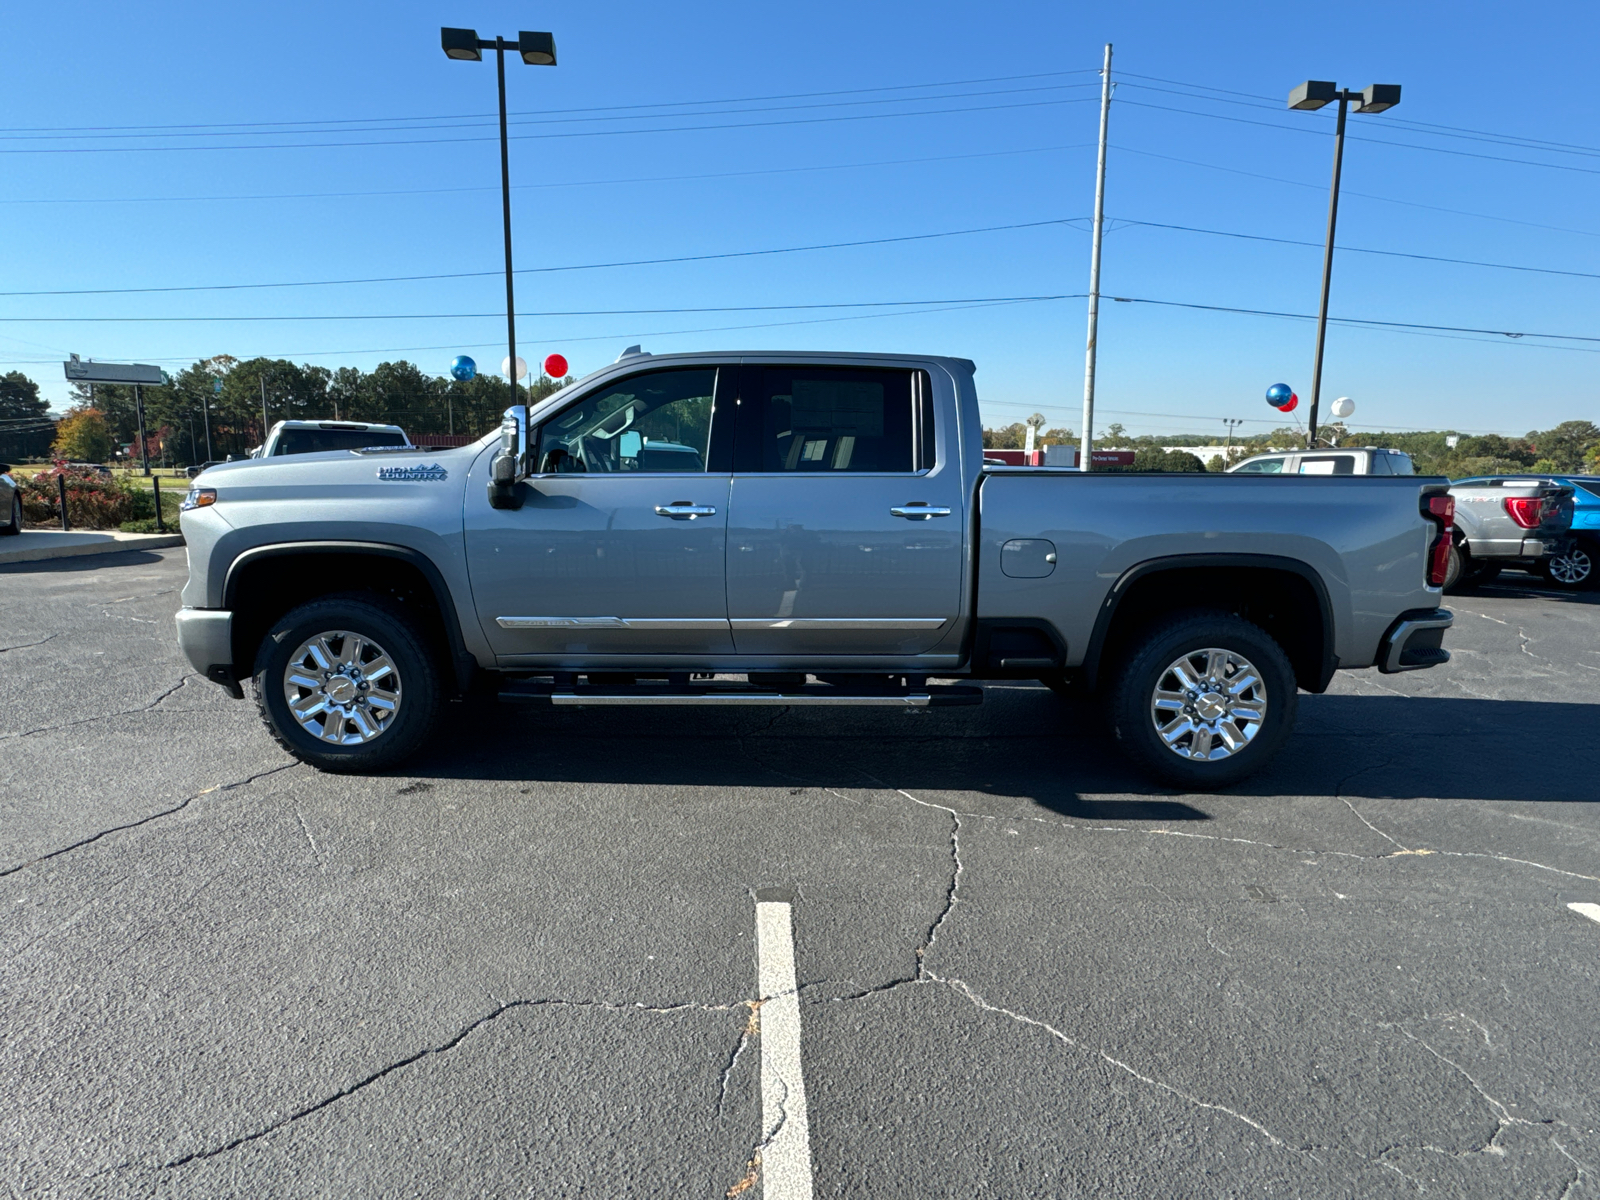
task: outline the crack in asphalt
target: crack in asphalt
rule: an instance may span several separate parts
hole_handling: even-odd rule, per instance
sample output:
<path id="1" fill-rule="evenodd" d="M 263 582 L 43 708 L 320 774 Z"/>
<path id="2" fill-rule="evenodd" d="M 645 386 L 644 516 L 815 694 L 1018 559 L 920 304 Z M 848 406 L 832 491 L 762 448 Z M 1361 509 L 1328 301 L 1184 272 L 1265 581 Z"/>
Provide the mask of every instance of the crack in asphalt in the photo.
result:
<path id="1" fill-rule="evenodd" d="M 142 706 L 131 709 L 89 717 L 57 725 L 45 726 L 9 734 L 0 735 L 0 742 L 28 737 L 43 733 L 53 732 L 128 715 L 137 715 L 151 711 L 169 697 L 186 686 L 191 679 L 201 679 L 197 673 L 185 672 L 176 683 Z"/>
<path id="2" fill-rule="evenodd" d="M 213 1158 L 266 1137 L 359 1092 L 392 1074 L 431 1056 L 447 1054 L 458 1047 L 472 1034 L 510 1011 L 527 1008 L 556 1007 L 596 1009 L 604 1011 L 667 1014 L 688 1011 L 730 1012 L 736 1005 L 713 1005 L 690 1002 L 665 1006 L 544 998 L 540 999 L 517 999 L 501 1002 L 494 1009 L 470 1022 L 444 1042 L 423 1049 L 381 1067 L 361 1079 L 255 1131 L 237 1137 L 221 1145 L 188 1153 L 160 1164 L 154 1169 L 173 1170 L 194 1162 Z M 141 1165 L 133 1162 L 125 1162 L 94 1173 L 101 1175 Z"/>
<path id="3" fill-rule="evenodd" d="M 173 806 L 134 821 L 111 827 L 17 865 L 0 870 L 0 879 L 94 843 L 112 834 L 140 827 L 183 810 L 198 798 L 216 792 L 233 790 L 247 785 L 257 780 L 301 765 L 297 761 L 257 772 L 243 779 L 213 786 L 192 794 Z"/>
<path id="4" fill-rule="evenodd" d="M 1529 1119 L 1513 1115 L 1505 1104 L 1490 1094 L 1469 1071 L 1399 1023 L 1380 1023 L 1378 1028 L 1394 1030 L 1423 1048 L 1430 1055 L 1453 1070 L 1466 1081 L 1490 1109 L 1496 1124 L 1494 1131 L 1480 1146 L 1470 1150 L 1455 1152 L 1427 1144 L 1417 1147 L 1391 1146 L 1382 1151 L 1375 1161 L 1396 1170 L 1384 1160 L 1387 1155 L 1406 1149 L 1412 1149 L 1462 1159 L 1486 1155 L 1505 1158 L 1507 1150 L 1497 1142 L 1509 1127 L 1552 1130 L 1558 1127 L 1566 1127 L 1566 1123 L 1553 1118 Z M 1561 1145 L 1553 1132 L 1546 1142 L 1572 1164 L 1576 1171 L 1576 1176 L 1565 1185 L 1562 1195 L 1566 1196 L 1590 1172 L 1590 1168 Z M 1487 1040 L 1487 1031 L 1477 1022 L 1464 1014 L 1456 1014 L 1478 1028 Z M 1404 1176 L 1419 1187 L 1419 1191 L 1427 1191 L 1420 1181 Z M 1449 1017 L 1439 1018 L 1448 1022 Z"/>
<path id="5" fill-rule="evenodd" d="M 10 646 L 0 647 L 0 653 L 5 653 L 16 650 L 21 650 L 36 647 L 46 643 L 61 635 L 58 631 L 57 633 L 53 633 L 38 641 Z"/>
<path id="6" fill-rule="evenodd" d="M 753 1000 L 745 1002 L 750 1011 L 730 1056 L 725 1064 L 720 1077 L 719 1097 L 715 1112 L 720 1117 L 724 1114 L 731 1078 L 739 1060 L 751 1041 L 759 1035 L 759 1010 L 765 1000 Z"/>

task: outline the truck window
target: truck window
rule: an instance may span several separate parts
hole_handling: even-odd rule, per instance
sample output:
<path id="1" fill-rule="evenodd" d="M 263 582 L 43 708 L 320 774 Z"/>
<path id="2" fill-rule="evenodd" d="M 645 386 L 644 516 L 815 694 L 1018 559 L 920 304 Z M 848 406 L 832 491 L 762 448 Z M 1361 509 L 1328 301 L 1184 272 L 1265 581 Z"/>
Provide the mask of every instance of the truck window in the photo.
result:
<path id="1" fill-rule="evenodd" d="M 1393 474 L 1410 476 L 1415 474 L 1414 465 L 1410 456 L 1404 453 L 1392 451 L 1387 455 Z"/>
<path id="2" fill-rule="evenodd" d="M 1315 456 L 1308 455 L 1300 457 L 1299 474 L 1306 475 L 1353 475 L 1355 463 L 1353 455 L 1337 455 Z"/>
<path id="3" fill-rule="evenodd" d="M 808 367 L 767 367 L 752 373 L 761 380 L 756 395 L 758 414 L 749 414 L 743 426 L 746 440 L 757 443 L 740 451 L 743 470 L 766 473 L 805 472 L 912 473 L 919 457 L 932 452 L 932 407 L 922 372 Z"/>
<path id="4" fill-rule="evenodd" d="M 1386 452 L 1379 451 L 1372 453 L 1370 473 L 1374 475 L 1391 475 L 1390 457 Z"/>
<path id="5" fill-rule="evenodd" d="M 652 372 L 631 377 L 587 397 L 545 419 L 540 426 L 536 460 L 539 473 L 705 472 L 717 371 L 714 367 Z"/>
<path id="6" fill-rule="evenodd" d="M 1286 460 L 1282 458 L 1266 458 L 1242 464 L 1235 473 L 1250 473 L 1273 474 L 1282 473 L 1283 467 Z"/>
<path id="7" fill-rule="evenodd" d="M 274 450 L 274 456 L 381 447 L 405 446 L 407 442 L 403 435 L 395 432 L 304 428 L 289 428 L 283 430 Z"/>

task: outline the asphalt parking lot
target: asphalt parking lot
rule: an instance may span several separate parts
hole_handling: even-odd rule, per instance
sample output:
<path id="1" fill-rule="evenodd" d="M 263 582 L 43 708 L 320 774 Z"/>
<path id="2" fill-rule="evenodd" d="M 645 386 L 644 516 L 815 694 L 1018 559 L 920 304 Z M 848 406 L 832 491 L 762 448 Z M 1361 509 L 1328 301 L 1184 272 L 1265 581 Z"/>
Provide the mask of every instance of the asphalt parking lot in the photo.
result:
<path id="1" fill-rule="evenodd" d="M 173 641 L 182 549 L 0 567 L 0 1171 L 14 1196 L 797 1196 L 808 1182 L 817 1196 L 1583 1196 L 1600 1190 L 1600 923 L 1569 907 L 1600 902 L 1600 595 L 1558 595 L 1517 574 L 1451 602 L 1450 665 L 1401 677 L 1345 672 L 1326 696 L 1302 696 L 1298 731 L 1272 769 L 1225 795 L 1154 793 L 1109 750 L 1089 708 L 1033 686 L 991 686 L 984 707 L 929 712 L 559 711 L 459 704 L 437 746 L 391 778 L 322 777 L 280 753 L 247 705 L 189 673 Z"/>

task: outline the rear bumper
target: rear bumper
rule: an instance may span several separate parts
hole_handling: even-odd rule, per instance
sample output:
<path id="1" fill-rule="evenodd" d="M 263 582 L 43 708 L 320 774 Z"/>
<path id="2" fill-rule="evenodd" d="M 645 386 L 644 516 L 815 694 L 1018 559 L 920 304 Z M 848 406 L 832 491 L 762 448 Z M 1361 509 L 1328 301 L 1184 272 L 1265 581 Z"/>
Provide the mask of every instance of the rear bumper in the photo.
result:
<path id="1" fill-rule="evenodd" d="M 190 664 L 205 677 L 228 689 L 235 698 L 243 698 L 242 690 L 234 674 L 231 634 L 232 612 L 227 610 L 195 609 L 186 607 L 179 610 L 175 617 L 178 644 Z"/>
<path id="2" fill-rule="evenodd" d="M 1448 609 L 1413 609 L 1399 615 L 1381 640 L 1376 661 L 1380 671 L 1387 674 L 1433 667 L 1450 661 L 1450 653 L 1442 648 L 1442 634 L 1453 624 L 1453 615 Z"/>

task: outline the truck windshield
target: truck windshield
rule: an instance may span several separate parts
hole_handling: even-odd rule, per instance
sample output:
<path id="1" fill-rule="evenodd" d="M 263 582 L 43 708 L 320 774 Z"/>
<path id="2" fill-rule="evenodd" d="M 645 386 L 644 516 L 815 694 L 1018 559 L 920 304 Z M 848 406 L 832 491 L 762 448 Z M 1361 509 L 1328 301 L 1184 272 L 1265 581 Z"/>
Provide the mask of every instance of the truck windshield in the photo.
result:
<path id="1" fill-rule="evenodd" d="M 399 432 L 294 428 L 283 430 L 273 452 L 274 456 L 344 450 L 355 450 L 378 446 L 394 447 L 407 445 L 404 435 Z"/>

